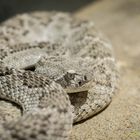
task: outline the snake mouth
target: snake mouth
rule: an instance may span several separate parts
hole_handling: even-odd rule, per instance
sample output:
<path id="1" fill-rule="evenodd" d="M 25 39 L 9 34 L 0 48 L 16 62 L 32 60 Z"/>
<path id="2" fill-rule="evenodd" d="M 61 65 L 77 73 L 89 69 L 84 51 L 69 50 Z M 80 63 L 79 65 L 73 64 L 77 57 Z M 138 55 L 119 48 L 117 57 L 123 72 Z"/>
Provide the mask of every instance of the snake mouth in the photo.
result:
<path id="1" fill-rule="evenodd" d="M 22 69 L 26 70 L 24 71 L 35 71 L 36 68 L 35 65 L 31 65 Z"/>
<path id="2" fill-rule="evenodd" d="M 90 82 L 86 83 L 84 85 L 77 87 L 69 87 L 65 88 L 66 93 L 71 94 L 73 94 L 83 92 L 88 92 L 88 90 L 89 90 L 91 86 Z"/>
<path id="3" fill-rule="evenodd" d="M 66 93 L 71 94 L 82 92 L 84 92 L 88 91 L 88 88 L 69 88 L 65 89 Z"/>

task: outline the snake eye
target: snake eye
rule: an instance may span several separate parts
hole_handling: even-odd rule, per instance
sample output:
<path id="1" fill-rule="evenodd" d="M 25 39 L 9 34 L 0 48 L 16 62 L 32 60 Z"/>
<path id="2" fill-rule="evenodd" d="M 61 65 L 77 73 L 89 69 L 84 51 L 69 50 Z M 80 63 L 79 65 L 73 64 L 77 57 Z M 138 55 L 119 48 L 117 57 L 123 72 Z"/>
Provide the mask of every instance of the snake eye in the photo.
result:
<path id="1" fill-rule="evenodd" d="M 87 76 L 85 74 L 84 78 L 85 82 L 87 80 Z"/>
<path id="2" fill-rule="evenodd" d="M 67 73 L 67 77 L 72 80 L 73 79 L 75 78 L 75 71 L 73 70 L 69 70 Z"/>

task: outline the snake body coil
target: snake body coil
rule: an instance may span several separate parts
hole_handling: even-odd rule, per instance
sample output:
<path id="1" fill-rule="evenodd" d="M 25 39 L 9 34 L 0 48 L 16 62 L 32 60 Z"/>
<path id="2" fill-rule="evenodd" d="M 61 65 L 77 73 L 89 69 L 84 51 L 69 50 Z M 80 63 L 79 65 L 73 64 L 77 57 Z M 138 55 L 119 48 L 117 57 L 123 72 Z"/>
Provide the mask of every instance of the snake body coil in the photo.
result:
<path id="1" fill-rule="evenodd" d="M 18 15 L 6 21 L 0 25 L 0 98 L 16 103 L 22 108 L 23 114 L 21 118 L 16 121 L 0 124 L 0 140 L 63 140 L 68 138 L 73 123 L 77 122 L 92 116 L 105 108 L 110 102 L 117 86 L 117 75 L 114 57 L 112 51 L 112 46 L 98 34 L 94 27 L 94 23 L 87 21 L 82 21 L 67 13 L 43 12 L 36 12 L 34 13 Z"/>

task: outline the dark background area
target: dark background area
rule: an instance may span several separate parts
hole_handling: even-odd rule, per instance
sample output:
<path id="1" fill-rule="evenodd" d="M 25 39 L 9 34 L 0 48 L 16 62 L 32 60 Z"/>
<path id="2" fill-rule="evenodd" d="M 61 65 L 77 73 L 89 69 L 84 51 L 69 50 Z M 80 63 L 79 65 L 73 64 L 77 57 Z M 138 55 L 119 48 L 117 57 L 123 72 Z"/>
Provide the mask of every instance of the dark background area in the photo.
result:
<path id="1" fill-rule="evenodd" d="M 51 10 L 59 11 L 74 12 L 92 2 L 96 0 L 0 0 L 0 22 L 10 17 L 11 16 L 15 15 L 16 13 L 20 13 L 33 11 L 38 10 L 42 10 L 53 11 Z"/>

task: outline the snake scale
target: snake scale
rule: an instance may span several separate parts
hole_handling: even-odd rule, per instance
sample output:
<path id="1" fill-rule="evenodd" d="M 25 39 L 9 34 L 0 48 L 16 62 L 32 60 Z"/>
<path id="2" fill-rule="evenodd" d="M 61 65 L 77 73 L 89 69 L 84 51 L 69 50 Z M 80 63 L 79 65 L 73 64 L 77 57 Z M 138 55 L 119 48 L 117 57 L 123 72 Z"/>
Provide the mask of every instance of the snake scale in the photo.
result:
<path id="1" fill-rule="evenodd" d="M 7 122 L 0 124 L 0 140 L 61 140 L 68 139 L 72 128 L 72 124 L 88 118 L 96 114 L 105 108 L 111 101 L 117 85 L 117 75 L 116 64 L 111 45 L 95 28 L 93 22 L 85 20 L 81 20 L 70 14 L 59 12 L 33 12 L 31 13 L 19 14 L 0 24 L 0 96 L 1 100 L 4 99 L 17 104 L 22 108 L 22 115 L 19 120 Z"/>

